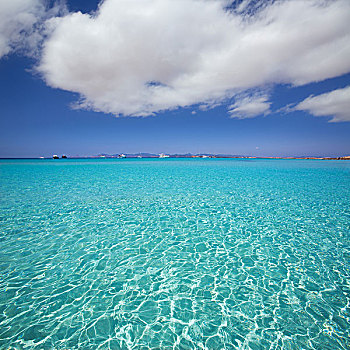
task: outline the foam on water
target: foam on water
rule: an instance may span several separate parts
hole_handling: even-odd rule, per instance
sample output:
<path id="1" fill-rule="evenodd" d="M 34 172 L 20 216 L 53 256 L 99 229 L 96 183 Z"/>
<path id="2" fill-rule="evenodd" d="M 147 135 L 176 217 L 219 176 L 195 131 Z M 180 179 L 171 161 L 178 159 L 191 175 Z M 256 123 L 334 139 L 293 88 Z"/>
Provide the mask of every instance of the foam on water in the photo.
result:
<path id="1" fill-rule="evenodd" d="M 102 160 L 76 160 L 0 161 L 0 348 L 25 349 L 321 349 L 348 349 L 350 345 L 350 162 L 338 161 L 184 159 L 151 160 L 106 159 Z"/>

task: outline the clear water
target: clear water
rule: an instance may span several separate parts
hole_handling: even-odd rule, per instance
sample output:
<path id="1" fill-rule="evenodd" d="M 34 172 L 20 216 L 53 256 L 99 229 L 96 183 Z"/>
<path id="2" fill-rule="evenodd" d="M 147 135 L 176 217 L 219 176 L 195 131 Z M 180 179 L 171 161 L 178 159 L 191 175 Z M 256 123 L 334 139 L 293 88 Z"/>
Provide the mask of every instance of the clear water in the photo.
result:
<path id="1" fill-rule="evenodd" d="M 0 160 L 0 349 L 328 349 L 350 349 L 350 162 L 342 161 L 197 159 L 137 159 L 95 160 Z"/>

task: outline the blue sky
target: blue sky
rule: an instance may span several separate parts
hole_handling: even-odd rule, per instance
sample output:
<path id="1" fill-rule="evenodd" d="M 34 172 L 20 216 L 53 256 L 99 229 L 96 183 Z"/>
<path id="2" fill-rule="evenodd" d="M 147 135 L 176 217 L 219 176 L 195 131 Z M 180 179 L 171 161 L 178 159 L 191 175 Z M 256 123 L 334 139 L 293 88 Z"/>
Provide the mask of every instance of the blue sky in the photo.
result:
<path id="1" fill-rule="evenodd" d="M 167 8 L 166 0 L 161 7 L 155 0 L 150 0 L 140 16 L 138 10 L 142 5 L 136 1 L 134 5 L 118 0 L 108 0 L 92 18 L 88 14 L 97 9 L 98 1 L 68 1 L 65 8 L 43 9 L 39 0 L 31 0 L 35 9 L 19 8 L 32 14 L 34 19 L 27 23 L 12 21 L 20 29 L 9 34 L 0 26 L 6 44 L 1 48 L 0 69 L 1 108 L 0 121 L 0 157 L 35 157 L 62 154 L 73 156 L 95 155 L 101 153 L 135 153 L 140 152 L 161 153 L 213 153 L 264 156 L 334 156 L 350 154 L 350 128 L 349 101 L 350 69 L 348 64 L 349 34 L 347 21 L 350 11 L 345 1 L 337 1 L 326 11 L 306 3 L 304 11 L 308 17 L 319 18 L 330 34 L 324 34 L 323 29 L 315 19 L 309 24 L 317 35 L 305 35 L 297 23 L 290 37 L 288 29 L 299 9 L 277 7 L 274 3 L 267 2 L 258 19 L 251 17 L 252 25 L 240 22 L 253 6 L 254 2 L 241 1 L 234 4 L 235 12 L 227 23 L 221 4 L 206 8 L 199 0 L 204 12 L 190 24 L 186 24 L 186 16 L 198 13 L 198 3 L 187 9 Z M 235 54 L 237 46 L 246 48 L 244 58 Z M 209 33 L 202 29 L 207 22 L 215 24 Z M 143 14 L 152 9 L 150 16 L 154 27 Z M 187 38 L 183 39 L 188 25 L 193 26 Z M 268 21 L 271 17 L 276 23 L 276 27 L 269 27 Z M 271 40 L 276 34 L 282 37 L 275 42 Z M 314 64 L 309 58 L 316 57 Z M 258 42 L 251 41 L 258 36 Z"/>

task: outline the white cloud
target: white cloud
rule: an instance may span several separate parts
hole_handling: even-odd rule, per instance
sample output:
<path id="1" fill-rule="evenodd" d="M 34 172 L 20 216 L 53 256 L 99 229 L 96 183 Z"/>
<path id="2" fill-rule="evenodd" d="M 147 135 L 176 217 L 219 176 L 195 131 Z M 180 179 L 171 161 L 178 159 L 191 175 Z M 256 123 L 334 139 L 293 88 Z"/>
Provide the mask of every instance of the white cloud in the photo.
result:
<path id="1" fill-rule="evenodd" d="M 244 119 L 248 118 L 252 118 L 262 114 L 267 114 L 270 110 L 270 102 L 268 102 L 268 95 L 258 95 L 256 94 L 251 96 L 244 96 L 236 97 L 236 100 L 234 104 L 228 107 L 228 111 L 232 118 Z"/>
<path id="2" fill-rule="evenodd" d="M 33 32 L 34 26 L 40 17 L 42 17 L 45 12 L 45 7 L 41 0 L 0 0 L 0 58 L 19 46 L 21 47 L 25 46 L 36 47 L 36 42 L 35 37 L 29 37 Z M 29 40 L 25 40 L 26 37 Z"/>
<path id="3" fill-rule="evenodd" d="M 273 83 L 285 83 L 300 85 L 341 75 L 350 71 L 350 0 L 307 0 L 270 2 L 252 15 L 244 8 L 244 15 L 237 11 L 228 12 L 223 9 L 228 1 L 186 0 L 105 0 L 95 15 L 75 13 L 49 21 L 49 25 L 54 31 L 45 44 L 39 68 L 49 86 L 80 93 L 81 99 L 77 106 L 119 115 L 144 116 L 163 110 L 196 104 L 213 105 L 245 90 Z M 260 109 L 266 106 L 266 101 L 260 101 Z"/>
<path id="4" fill-rule="evenodd" d="M 0 58 L 8 54 L 13 51 L 20 51 L 28 55 L 36 55 L 40 49 L 40 45 L 45 37 L 47 29 L 43 24 L 47 19 L 67 12 L 63 2 L 56 2 L 49 8 L 47 0 L 0 0 Z"/>
<path id="5" fill-rule="evenodd" d="M 350 122 L 350 86 L 342 89 L 333 90 L 333 91 L 316 96 L 311 96 L 306 99 L 297 105 L 294 109 L 299 110 L 303 110 L 307 111 L 313 115 L 318 117 L 329 116 L 333 117 L 329 122 Z"/>

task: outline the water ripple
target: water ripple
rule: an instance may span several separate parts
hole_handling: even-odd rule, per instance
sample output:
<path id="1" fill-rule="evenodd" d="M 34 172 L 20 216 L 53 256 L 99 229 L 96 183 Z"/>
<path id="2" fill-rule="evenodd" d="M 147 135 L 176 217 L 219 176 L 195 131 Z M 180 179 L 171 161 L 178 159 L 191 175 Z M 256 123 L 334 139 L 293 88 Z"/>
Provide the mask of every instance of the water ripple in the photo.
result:
<path id="1" fill-rule="evenodd" d="M 232 160 L 170 160 L 32 161 L 0 161 L 0 226 L 0 347 L 14 349 L 274 349 L 348 349 L 350 345 L 350 247 L 349 243 L 350 223 L 350 162 L 272 161 L 240 162 Z"/>

